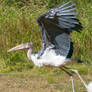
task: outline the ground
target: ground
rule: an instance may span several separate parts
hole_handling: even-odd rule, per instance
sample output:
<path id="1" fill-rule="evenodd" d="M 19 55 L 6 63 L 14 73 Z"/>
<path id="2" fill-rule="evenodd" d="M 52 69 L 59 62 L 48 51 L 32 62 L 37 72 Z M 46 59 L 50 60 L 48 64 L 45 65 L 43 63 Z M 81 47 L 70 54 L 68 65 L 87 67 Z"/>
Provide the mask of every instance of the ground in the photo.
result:
<path id="1" fill-rule="evenodd" d="M 38 74 L 40 75 L 33 73 L 35 74 L 33 74 L 29 72 L 18 72 L 16 73 L 1 73 L 0 76 L 0 92 L 72 92 L 72 86 L 71 79 L 67 74 L 62 72 L 63 73 L 58 74 L 60 73 L 46 74 L 48 75 L 44 74 Z M 86 92 L 86 90 L 80 81 L 76 74 L 74 74 L 75 82 L 74 80 L 75 84 L 75 88 L 76 92 Z M 90 73 L 84 74 L 86 73 L 82 73 L 81 75 L 86 82 L 89 83 L 87 82 L 91 81 L 91 77 L 92 73 L 88 74 Z"/>

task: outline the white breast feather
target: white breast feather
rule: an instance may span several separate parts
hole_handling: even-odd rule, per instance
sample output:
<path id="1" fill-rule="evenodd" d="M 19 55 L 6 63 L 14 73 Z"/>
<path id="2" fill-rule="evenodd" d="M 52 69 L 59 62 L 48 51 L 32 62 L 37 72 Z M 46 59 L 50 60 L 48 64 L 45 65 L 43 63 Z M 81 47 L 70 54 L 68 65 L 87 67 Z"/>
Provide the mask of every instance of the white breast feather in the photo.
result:
<path id="1" fill-rule="evenodd" d="M 66 57 L 59 55 L 58 56 L 55 52 L 55 50 L 48 48 L 47 48 L 42 56 L 38 59 L 37 58 L 38 54 L 33 54 L 31 57 L 32 60 L 34 64 L 40 67 L 44 65 L 56 66 L 57 67 L 61 65 L 67 63 L 65 61 Z"/>

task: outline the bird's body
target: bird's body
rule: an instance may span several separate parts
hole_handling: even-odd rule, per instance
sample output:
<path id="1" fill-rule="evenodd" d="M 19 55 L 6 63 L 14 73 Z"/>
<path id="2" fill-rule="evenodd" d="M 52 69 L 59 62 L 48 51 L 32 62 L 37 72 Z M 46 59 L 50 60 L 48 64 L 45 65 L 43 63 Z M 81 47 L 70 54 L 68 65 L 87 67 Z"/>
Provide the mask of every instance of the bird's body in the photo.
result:
<path id="1" fill-rule="evenodd" d="M 40 67 L 45 66 L 53 66 L 58 67 L 67 63 L 65 61 L 66 57 L 64 56 L 62 56 L 56 53 L 56 50 L 50 47 L 47 47 L 49 48 L 45 48 L 47 49 L 45 50 L 43 55 L 38 59 L 38 56 L 40 52 L 35 53 L 31 55 L 31 59 L 35 65 Z M 58 63 L 57 61 L 58 59 Z"/>
<path id="2" fill-rule="evenodd" d="M 72 77 L 70 78 L 72 78 L 73 92 L 75 92 L 74 87 L 73 78 L 72 73 L 69 73 L 72 71 L 76 73 L 78 73 L 77 74 L 86 88 L 87 88 L 86 84 L 85 83 L 80 76 L 77 71 L 74 70 L 69 68 L 65 67 L 65 65 L 71 63 L 73 60 L 73 62 L 77 61 L 80 62 L 80 60 L 74 59 L 71 58 L 73 51 L 73 43 L 71 38 L 70 35 L 71 32 L 74 31 L 80 32 L 80 31 L 82 28 L 82 26 L 79 20 L 77 19 L 76 14 L 77 14 L 75 10 L 75 4 L 72 4 L 72 0 L 70 0 L 70 1 L 56 8 L 54 8 L 44 14 L 41 15 L 37 20 L 39 26 L 41 31 L 42 37 L 42 47 L 41 51 L 39 51 L 35 53 L 32 52 L 33 48 L 33 44 L 31 43 L 25 43 L 21 45 L 15 47 L 7 51 L 10 52 L 15 50 L 24 49 L 28 50 L 27 56 L 35 65 L 40 67 L 45 66 L 52 66 L 61 68 L 63 70 Z M 66 71 L 67 69 L 70 71 Z"/>

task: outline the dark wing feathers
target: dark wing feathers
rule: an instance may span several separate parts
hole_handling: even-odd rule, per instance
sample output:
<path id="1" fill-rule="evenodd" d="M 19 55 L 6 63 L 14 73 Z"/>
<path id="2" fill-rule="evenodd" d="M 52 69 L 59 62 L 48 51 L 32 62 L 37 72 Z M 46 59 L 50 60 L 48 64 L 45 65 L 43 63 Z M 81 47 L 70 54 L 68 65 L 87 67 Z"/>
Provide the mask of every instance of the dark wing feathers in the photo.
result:
<path id="1" fill-rule="evenodd" d="M 69 34 L 74 30 L 76 31 L 80 31 L 82 28 L 81 24 L 75 15 L 78 13 L 75 10 L 75 4 L 71 4 L 72 2 L 72 0 L 70 0 L 70 1 L 56 8 L 51 9 L 51 10 L 44 14 L 39 17 L 37 21 L 40 27 L 40 29 L 42 33 L 42 44 L 44 44 L 43 49 L 44 47 L 44 51 L 48 46 L 55 45 L 53 46 L 58 49 L 56 51 L 60 52 L 58 53 L 64 56 L 69 57 L 72 55 L 73 49 L 73 44 L 72 42 Z"/>
<path id="2" fill-rule="evenodd" d="M 73 50 L 73 42 L 70 42 L 70 47 L 69 51 L 67 55 L 67 58 L 70 58 L 72 56 Z"/>
<path id="3" fill-rule="evenodd" d="M 64 33 L 60 35 L 55 38 L 56 41 L 58 45 L 59 50 L 58 48 L 59 55 L 60 54 L 63 56 L 67 56 L 69 52 L 70 48 L 70 45 L 71 39 L 69 35 L 65 33 Z"/>

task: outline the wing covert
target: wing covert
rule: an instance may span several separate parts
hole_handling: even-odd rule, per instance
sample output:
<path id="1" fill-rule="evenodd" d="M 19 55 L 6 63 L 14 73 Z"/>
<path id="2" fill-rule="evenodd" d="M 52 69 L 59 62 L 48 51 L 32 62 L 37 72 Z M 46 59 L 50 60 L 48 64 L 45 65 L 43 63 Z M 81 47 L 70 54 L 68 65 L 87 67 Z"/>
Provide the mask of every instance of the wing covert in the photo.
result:
<path id="1" fill-rule="evenodd" d="M 40 28 L 42 35 L 42 44 L 44 49 L 48 47 L 49 46 L 54 45 L 54 47 L 58 49 L 60 54 L 65 55 L 63 56 L 68 56 L 70 55 L 67 55 L 71 53 L 71 55 L 73 54 L 70 52 L 73 52 L 72 48 L 73 46 L 72 47 L 72 42 L 70 36 L 70 32 L 71 34 L 72 30 L 78 31 L 79 32 L 82 28 L 81 24 L 75 15 L 77 14 L 75 7 L 75 4 L 72 4 L 72 0 L 70 0 L 70 1 L 56 8 L 51 9 L 51 10 L 44 14 L 39 17 L 37 21 L 40 27 Z"/>

